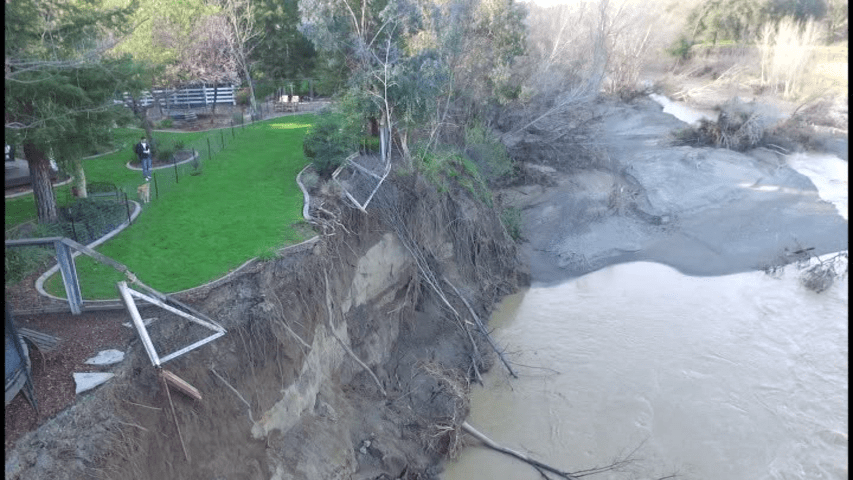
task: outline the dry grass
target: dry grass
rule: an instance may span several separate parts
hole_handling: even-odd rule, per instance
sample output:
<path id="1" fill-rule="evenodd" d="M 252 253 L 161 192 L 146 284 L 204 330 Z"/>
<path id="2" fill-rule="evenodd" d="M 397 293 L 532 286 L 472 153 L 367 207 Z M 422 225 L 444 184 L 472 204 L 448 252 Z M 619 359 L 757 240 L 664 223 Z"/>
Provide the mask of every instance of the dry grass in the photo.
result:
<path id="1" fill-rule="evenodd" d="M 822 33 L 817 23 L 813 21 L 798 23 L 794 19 L 785 17 L 776 25 L 768 24 L 763 27 L 758 42 L 758 47 L 760 54 L 760 80 L 762 85 L 769 86 L 775 93 L 780 94 L 787 98 L 796 98 L 804 92 L 804 88 L 811 76 L 809 72 L 814 71 L 813 52 L 821 39 Z"/>

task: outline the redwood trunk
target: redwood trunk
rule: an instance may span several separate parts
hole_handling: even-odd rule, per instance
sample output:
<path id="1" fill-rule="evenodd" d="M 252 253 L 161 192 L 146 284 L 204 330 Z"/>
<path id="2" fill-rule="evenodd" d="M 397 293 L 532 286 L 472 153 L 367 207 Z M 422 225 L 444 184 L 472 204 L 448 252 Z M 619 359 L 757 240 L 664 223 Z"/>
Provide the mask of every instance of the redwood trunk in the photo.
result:
<path id="1" fill-rule="evenodd" d="M 26 142 L 23 146 L 25 156 L 28 163 L 32 184 L 38 219 L 38 222 L 44 224 L 58 222 L 58 214 L 55 194 L 53 190 L 50 175 L 51 171 L 49 161 L 44 151 L 31 142 Z"/>

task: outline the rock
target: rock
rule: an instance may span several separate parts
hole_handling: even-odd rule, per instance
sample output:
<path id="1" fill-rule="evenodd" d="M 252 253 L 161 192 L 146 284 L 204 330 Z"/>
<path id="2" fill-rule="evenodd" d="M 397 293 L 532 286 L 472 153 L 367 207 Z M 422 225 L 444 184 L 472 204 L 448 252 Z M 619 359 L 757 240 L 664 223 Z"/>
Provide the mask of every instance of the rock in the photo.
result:
<path id="1" fill-rule="evenodd" d="M 102 373 L 98 372 L 86 373 L 81 373 L 75 372 L 73 374 L 76 386 L 75 394 L 79 394 L 96 387 L 104 383 L 115 375 L 112 373 Z"/>
<path id="2" fill-rule="evenodd" d="M 121 362 L 123 360 L 125 353 L 118 350 L 110 349 L 108 350 L 100 351 L 96 356 L 88 359 L 83 363 L 91 365 L 109 365 Z"/>

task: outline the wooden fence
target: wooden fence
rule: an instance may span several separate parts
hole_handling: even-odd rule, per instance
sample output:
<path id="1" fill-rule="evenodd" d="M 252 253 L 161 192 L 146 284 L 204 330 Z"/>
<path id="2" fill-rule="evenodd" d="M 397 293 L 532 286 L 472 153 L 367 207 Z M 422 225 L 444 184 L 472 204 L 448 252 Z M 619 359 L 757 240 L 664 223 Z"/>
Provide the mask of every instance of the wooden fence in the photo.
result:
<path id="1" fill-rule="evenodd" d="M 216 87 L 204 85 L 205 86 L 190 86 L 178 89 L 154 89 L 153 94 L 147 91 L 142 94 L 139 100 L 141 105 L 147 107 L 153 105 L 155 96 L 165 103 L 163 107 L 168 109 L 185 108 L 197 108 L 210 106 L 214 104 L 221 104 L 236 105 L 235 89 L 233 85 L 221 85 Z M 125 92 L 124 97 L 125 103 L 130 101 L 130 95 Z"/>

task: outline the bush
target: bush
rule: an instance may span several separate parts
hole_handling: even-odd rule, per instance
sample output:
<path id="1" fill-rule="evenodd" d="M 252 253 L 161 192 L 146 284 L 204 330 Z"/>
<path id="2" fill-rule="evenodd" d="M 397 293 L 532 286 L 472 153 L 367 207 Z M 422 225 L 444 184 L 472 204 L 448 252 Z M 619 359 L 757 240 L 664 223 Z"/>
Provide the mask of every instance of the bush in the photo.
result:
<path id="1" fill-rule="evenodd" d="M 54 251 L 52 247 L 45 247 L 34 246 L 30 247 L 6 247 L 4 259 L 4 276 L 6 285 L 13 285 L 42 268 L 46 263 L 54 261 Z M 63 236 L 63 232 L 55 225 L 44 225 L 32 223 L 19 226 L 6 234 L 6 240 L 22 238 L 33 238 L 59 236 Z"/>
<path id="2" fill-rule="evenodd" d="M 303 147 L 306 157 L 311 158 L 315 171 L 323 178 L 328 179 L 334 171 L 342 164 L 346 157 L 358 149 L 358 138 L 355 128 L 346 122 L 342 116 L 329 111 L 324 111 L 318 114 L 314 124 L 303 141 Z"/>
<path id="3" fill-rule="evenodd" d="M 517 207 L 506 207 L 501 213 L 501 220 L 507 232 L 514 241 L 518 241 L 522 238 L 521 233 L 521 210 Z"/>
<path id="4" fill-rule="evenodd" d="M 513 173 L 513 163 L 507 152 L 505 147 L 493 132 L 481 123 L 477 122 L 465 128 L 465 152 L 475 163 L 479 172 L 491 183 L 508 178 Z"/>
<path id="5" fill-rule="evenodd" d="M 160 129 L 167 129 L 172 127 L 173 125 L 173 120 L 168 118 L 159 122 L 158 127 Z"/>
<path id="6" fill-rule="evenodd" d="M 176 149 L 175 143 L 169 142 L 170 143 L 165 142 L 161 145 L 155 142 L 154 149 L 154 157 L 163 162 L 171 160 L 173 156 Z"/>
<path id="7" fill-rule="evenodd" d="M 692 49 L 693 43 L 685 37 L 681 37 L 670 47 L 665 51 L 670 55 L 674 57 L 678 60 L 685 61 L 689 60 L 692 56 Z"/>
<path id="8" fill-rule="evenodd" d="M 249 92 L 248 88 L 244 88 L 237 91 L 235 100 L 238 106 L 249 106 L 250 103 L 249 98 Z"/>
<path id="9" fill-rule="evenodd" d="M 365 136 L 360 139 L 361 148 L 361 152 L 365 154 L 372 153 L 379 153 L 381 148 L 380 147 L 380 138 L 372 136 Z"/>

